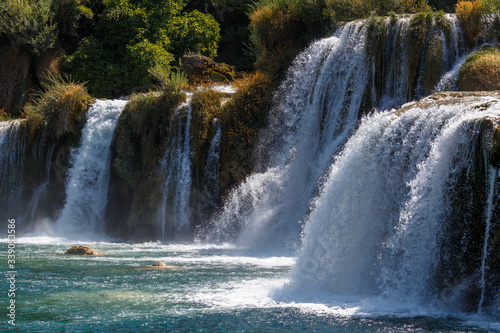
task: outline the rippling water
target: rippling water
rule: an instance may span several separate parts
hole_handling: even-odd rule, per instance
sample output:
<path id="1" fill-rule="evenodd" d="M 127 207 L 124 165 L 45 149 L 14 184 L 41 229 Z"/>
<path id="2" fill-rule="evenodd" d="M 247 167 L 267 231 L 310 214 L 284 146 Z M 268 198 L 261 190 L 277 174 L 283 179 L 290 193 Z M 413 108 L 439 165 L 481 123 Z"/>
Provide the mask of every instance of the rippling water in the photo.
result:
<path id="1" fill-rule="evenodd" d="M 105 253 L 102 257 L 64 256 L 64 251 L 75 243 L 59 238 L 37 237 L 17 239 L 16 324 L 14 332 L 138 332 L 155 330 L 173 332 L 383 332 L 486 332 L 500 330 L 500 325 L 489 318 L 469 315 L 452 315 L 407 305 L 397 305 L 378 299 L 341 298 L 330 295 L 294 295 L 285 293 L 289 273 L 295 261 L 294 253 L 271 253 L 243 250 L 230 245 L 145 243 L 135 244 L 101 242 L 85 243 Z M 181 268 L 157 269 L 147 266 L 158 260 Z M 2 278 L 2 309 L 6 308 L 7 280 Z M 0 260 L 7 263 L 6 251 L 2 250 Z M 4 330 L 8 325 L 5 316 L 1 324 Z M 2 239 L 2 248 L 6 249 L 7 241 Z"/>

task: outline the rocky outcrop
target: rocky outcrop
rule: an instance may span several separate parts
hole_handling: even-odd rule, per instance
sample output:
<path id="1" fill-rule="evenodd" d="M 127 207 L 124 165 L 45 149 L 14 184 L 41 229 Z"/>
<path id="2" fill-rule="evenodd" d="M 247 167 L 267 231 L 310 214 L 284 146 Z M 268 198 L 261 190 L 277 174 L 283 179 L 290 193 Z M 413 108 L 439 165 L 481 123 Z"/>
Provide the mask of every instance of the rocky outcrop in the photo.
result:
<path id="1" fill-rule="evenodd" d="M 235 78 L 235 72 L 232 66 L 225 64 L 216 62 L 210 58 L 200 55 L 182 56 L 181 63 L 181 70 L 186 73 L 191 84 L 198 84 L 215 82 L 220 83 L 227 83 L 233 81 Z"/>
<path id="2" fill-rule="evenodd" d="M 76 245 L 66 250 L 64 254 L 79 255 L 86 255 L 97 256 L 102 255 L 102 253 L 98 251 L 87 246 L 81 245 Z"/>

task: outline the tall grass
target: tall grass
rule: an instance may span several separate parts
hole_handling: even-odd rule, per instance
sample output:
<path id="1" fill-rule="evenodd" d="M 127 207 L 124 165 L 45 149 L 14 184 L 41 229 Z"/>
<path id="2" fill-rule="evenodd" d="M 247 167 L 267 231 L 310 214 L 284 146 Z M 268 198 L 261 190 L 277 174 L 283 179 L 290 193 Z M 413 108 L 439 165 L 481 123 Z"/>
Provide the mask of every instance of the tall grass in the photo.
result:
<path id="1" fill-rule="evenodd" d="M 26 105 L 23 114 L 27 121 L 35 128 L 41 125 L 42 122 L 46 122 L 52 134 L 56 137 L 60 137 L 67 133 L 77 134 L 84 122 L 84 116 L 89 106 L 92 99 L 87 90 L 82 84 L 77 84 L 69 78 L 53 77 L 48 76 L 47 82 L 42 83 L 43 89 L 35 95 L 33 99 Z"/>
<path id="2" fill-rule="evenodd" d="M 156 66 L 148 70 L 149 74 L 153 76 L 155 80 L 159 83 L 161 89 L 177 91 L 180 91 L 187 88 L 189 83 L 188 80 L 187 75 L 183 72 L 179 70 L 173 71 L 169 68 L 164 68 L 166 67 L 160 65 L 156 65 Z"/>

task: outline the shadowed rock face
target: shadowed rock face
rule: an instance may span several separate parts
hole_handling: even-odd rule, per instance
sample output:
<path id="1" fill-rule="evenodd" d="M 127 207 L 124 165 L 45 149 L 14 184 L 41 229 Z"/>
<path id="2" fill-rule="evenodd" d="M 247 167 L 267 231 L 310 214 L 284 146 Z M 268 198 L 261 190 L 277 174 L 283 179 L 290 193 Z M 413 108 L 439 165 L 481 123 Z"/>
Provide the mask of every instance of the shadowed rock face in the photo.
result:
<path id="1" fill-rule="evenodd" d="M 102 253 L 98 251 L 87 246 L 81 245 L 76 245 L 67 250 L 66 250 L 65 254 L 80 255 L 90 255 L 95 256 L 102 255 Z"/>

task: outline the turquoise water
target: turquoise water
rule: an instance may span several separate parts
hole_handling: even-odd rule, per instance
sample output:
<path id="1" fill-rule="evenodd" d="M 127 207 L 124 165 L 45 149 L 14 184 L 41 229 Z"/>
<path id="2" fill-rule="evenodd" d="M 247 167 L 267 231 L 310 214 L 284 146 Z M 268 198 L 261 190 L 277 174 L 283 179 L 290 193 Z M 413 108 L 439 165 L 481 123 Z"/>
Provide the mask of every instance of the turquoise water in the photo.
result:
<path id="1" fill-rule="evenodd" d="M 481 332 L 500 331 L 500 324 L 493 319 L 472 315 L 451 314 L 409 305 L 400 305 L 374 298 L 342 298 L 331 295 L 317 295 L 311 294 L 295 295 L 287 292 L 288 273 L 295 262 L 294 253 L 269 253 L 243 250 L 230 245 L 184 244 L 168 244 L 156 243 L 130 244 L 101 242 L 85 243 L 105 253 L 100 258 L 63 255 L 65 250 L 76 243 L 57 238 L 34 237 L 18 239 L 16 270 L 16 327 L 8 325 L 6 315 L 2 316 L 1 331 L 34 332 L 136 332 L 156 331 L 179 332 L 451 332 Z M 157 261 L 181 267 L 170 269 L 156 269 L 147 266 Z M 2 308 L 6 310 L 8 282 L 2 278 Z M 0 260 L 7 266 L 7 241 L 3 239 Z"/>

